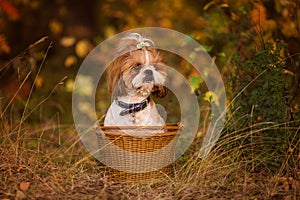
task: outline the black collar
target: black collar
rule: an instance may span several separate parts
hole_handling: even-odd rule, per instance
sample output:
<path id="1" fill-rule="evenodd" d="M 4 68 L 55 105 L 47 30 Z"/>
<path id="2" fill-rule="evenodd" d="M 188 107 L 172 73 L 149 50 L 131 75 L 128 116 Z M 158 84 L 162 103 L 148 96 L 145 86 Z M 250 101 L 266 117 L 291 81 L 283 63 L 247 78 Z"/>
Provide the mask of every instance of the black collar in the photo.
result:
<path id="1" fill-rule="evenodd" d="M 120 116 L 124 116 L 128 114 L 135 113 L 140 111 L 147 107 L 148 104 L 150 100 L 150 97 L 146 97 L 148 98 L 142 101 L 143 102 L 137 103 L 129 104 L 122 101 L 120 101 L 116 98 L 115 100 L 116 104 L 122 108 L 124 108 L 124 110 L 122 110 L 119 114 Z"/>

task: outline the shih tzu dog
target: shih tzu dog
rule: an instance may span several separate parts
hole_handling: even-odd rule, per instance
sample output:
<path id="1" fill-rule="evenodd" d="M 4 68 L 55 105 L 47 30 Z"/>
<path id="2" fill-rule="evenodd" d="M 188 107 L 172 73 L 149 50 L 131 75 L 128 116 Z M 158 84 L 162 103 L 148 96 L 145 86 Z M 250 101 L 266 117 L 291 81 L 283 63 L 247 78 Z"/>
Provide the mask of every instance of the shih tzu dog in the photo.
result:
<path id="1" fill-rule="evenodd" d="M 121 39 L 120 43 L 117 49 L 117 57 L 108 68 L 108 90 L 112 93 L 113 101 L 107 112 L 104 122 L 104 126 L 164 126 L 165 121 L 160 115 L 153 100 L 150 97 L 151 94 L 156 97 L 165 97 L 167 90 L 165 86 L 166 80 L 166 66 L 162 63 L 162 59 L 152 40 L 137 33 L 132 33 Z"/>

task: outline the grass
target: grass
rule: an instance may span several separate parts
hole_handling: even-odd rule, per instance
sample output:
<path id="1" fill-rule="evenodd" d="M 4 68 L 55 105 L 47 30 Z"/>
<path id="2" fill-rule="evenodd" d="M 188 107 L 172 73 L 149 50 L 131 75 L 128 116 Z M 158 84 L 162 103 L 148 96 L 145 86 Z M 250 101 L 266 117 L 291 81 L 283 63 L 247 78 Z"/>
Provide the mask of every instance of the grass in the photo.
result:
<path id="1" fill-rule="evenodd" d="M 61 124 L 59 113 L 46 120 L 37 119 L 34 123 L 30 117 L 39 112 L 39 108 L 47 101 L 51 99 L 51 95 L 56 88 L 55 86 L 49 95 L 30 107 L 32 99 L 28 97 L 21 107 L 21 115 L 14 99 L 16 93 L 0 111 L 0 199 L 7 199 L 295 199 L 300 198 L 299 157 L 295 152 L 299 153 L 299 141 L 292 141 L 296 146 L 284 149 L 284 154 L 278 155 L 262 156 L 261 151 L 262 141 L 267 138 L 260 133 L 265 130 L 276 131 L 285 126 L 269 123 L 261 124 L 256 124 L 244 127 L 246 116 L 236 116 L 232 114 L 216 146 L 208 156 L 201 160 L 198 156 L 202 138 L 197 138 L 183 158 L 175 163 L 175 175 L 163 180 L 144 183 L 125 184 L 110 182 L 103 172 L 103 166 L 98 163 L 82 145 L 73 124 Z M 293 132 L 299 133 L 299 127 L 295 127 L 291 124 L 286 124 L 285 129 L 286 134 Z M 273 163 L 277 165 L 276 170 L 271 170 L 268 166 Z M 283 161 L 278 165 L 278 156 L 284 157 Z M 1 98 L 0 102 L 5 102 Z M 242 142 L 247 140 L 251 142 Z"/>
<path id="2" fill-rule="evenodd" d="M 1 121 L 0 156 L 1 163 L 0 168 L 1 175 L 0 182 L 0 198 L 5 199 L 35 199 L 39 198 L 48 199 L 220 199 L 226 198 L 245 199 L 294 199 L 299 198 L 300 181 L 296 177 L 279 174 L 273 174 L 264 169 L 258 172 L 251 172 L 247 167 L 249 163 L 258 158 L 247 158 L 239 160 L 242 149 L 254 148 L 250 146 L 233 148 L 225 148 L 237 140 L 236 136 L 230 136 L 220 140 L 216 148 L 203 161 L 198 158 L 196 150 L 192 151 L 185 163 L 177 163 L 177 168 L 174 176 L 166 180 L 145 183 L 125 184 L 109 182 L 101 171 L 102 167 L 96 160 L 92 158 L 79 141 L 73 126 L 61 126 L 55 120 L 39 127 L 24 126 L 19 134 L 10 130 L 12 126 L 5 121 Z M 194 146 L 198 146 L 200 141 L 195 141 Z M 249 132 L 243 135 L 248 136 Z"/>

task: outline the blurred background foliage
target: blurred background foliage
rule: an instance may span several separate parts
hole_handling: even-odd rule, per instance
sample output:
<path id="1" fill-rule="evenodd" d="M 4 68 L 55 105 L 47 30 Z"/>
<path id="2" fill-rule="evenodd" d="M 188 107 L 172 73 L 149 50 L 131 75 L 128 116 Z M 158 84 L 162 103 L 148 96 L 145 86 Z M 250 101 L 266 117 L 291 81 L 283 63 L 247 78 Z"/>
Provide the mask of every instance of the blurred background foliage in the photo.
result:
<path id="1" fill-rule="evenodd" d="M 29 117 L 43 122 L 54 116 L 64 116 L 58 119 L 66 124 L 72 122 L 71 109 L 71 95 L 74 79 L 81 63 L 90 50 L 104 40 L 120 32 L 134 28 L 153 26 L 174 29 L 190 36 L 204 46 L 219 68 L 225 82 L 229 101 L 248 83 L 258 75 L 260 70 L 266 69 L 276 58 L 284 60 L 277 69 L 277 76 L 272 76 L 273 70 L 268 78 L 276 77 L 281 79 L 278 84 L 268 79 L 270 83 L 276 84 L 276 97 L 281 99 L 287 110 L 282 111 L 287 119 L 294 119 L 299 115 L 299 111 L 300 49 L 300 2 L 296 0 L 239 0 L 175 0 L 154 1 L 146 0 L 90 0 L 85 2 L 77 0 L 0 0 L 0 112 L 5 110 L 8 105 L 23 105 L 13 111 L 16 121 L 23 111 L 24 105 L 29 104 L 27 108 L 35 108 L 39 110 Z M 185 60 L 175 59 L 179 71 L 186 76 L 201 101 L 210 101 L 203 82 L 199 76 Z M 242 105 L 241 114 L 250 112 L 256 98 L 264 101 L 263 97 L 257 97 L 251 89 L 240 103 L 234 104 L 233 109 Z M 276 55 L 265 62 L 263 56 L 253 58 L 254 53 L 265 51 L 270 52 L 267 46 L 275 47 L 280 43 L 285 43 L 280 48 L 280 52 L 276 51 Z M 101 87 L 99 93 L 105 100 L 97 104 L 100 114 L 104 114 L 110 102 L 106 87 Z M 264 118 L 260 112 L 256 117 L 255 121 L 274 120 L 269 118 Z M 254 95 L 249 103 L 246 96 L 250 94 Z M 264 95 L 269 95 L 268 89 L 264 88 Z M 288 100 L 278 94 L 284 92 Z M 244 64 L 252 59 L 256 61 Z M 100 84 L 106 85 L 105 79 Z M 260 85 L 255 91 L 259 93 Z"/>

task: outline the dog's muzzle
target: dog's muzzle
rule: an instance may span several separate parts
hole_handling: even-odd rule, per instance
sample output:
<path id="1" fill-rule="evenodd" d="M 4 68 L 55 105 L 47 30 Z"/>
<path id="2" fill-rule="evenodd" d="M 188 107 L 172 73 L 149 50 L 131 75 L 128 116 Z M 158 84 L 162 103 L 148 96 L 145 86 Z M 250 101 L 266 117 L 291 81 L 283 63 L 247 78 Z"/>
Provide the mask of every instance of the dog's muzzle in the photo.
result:
<path id="1" fill-rule="evenodd" d="M 144 71 L 145 76 L 143 80 L 144 83 L 150 82 L 154 82 L 154 80 L 153 71 L 148 69 Z"/>

